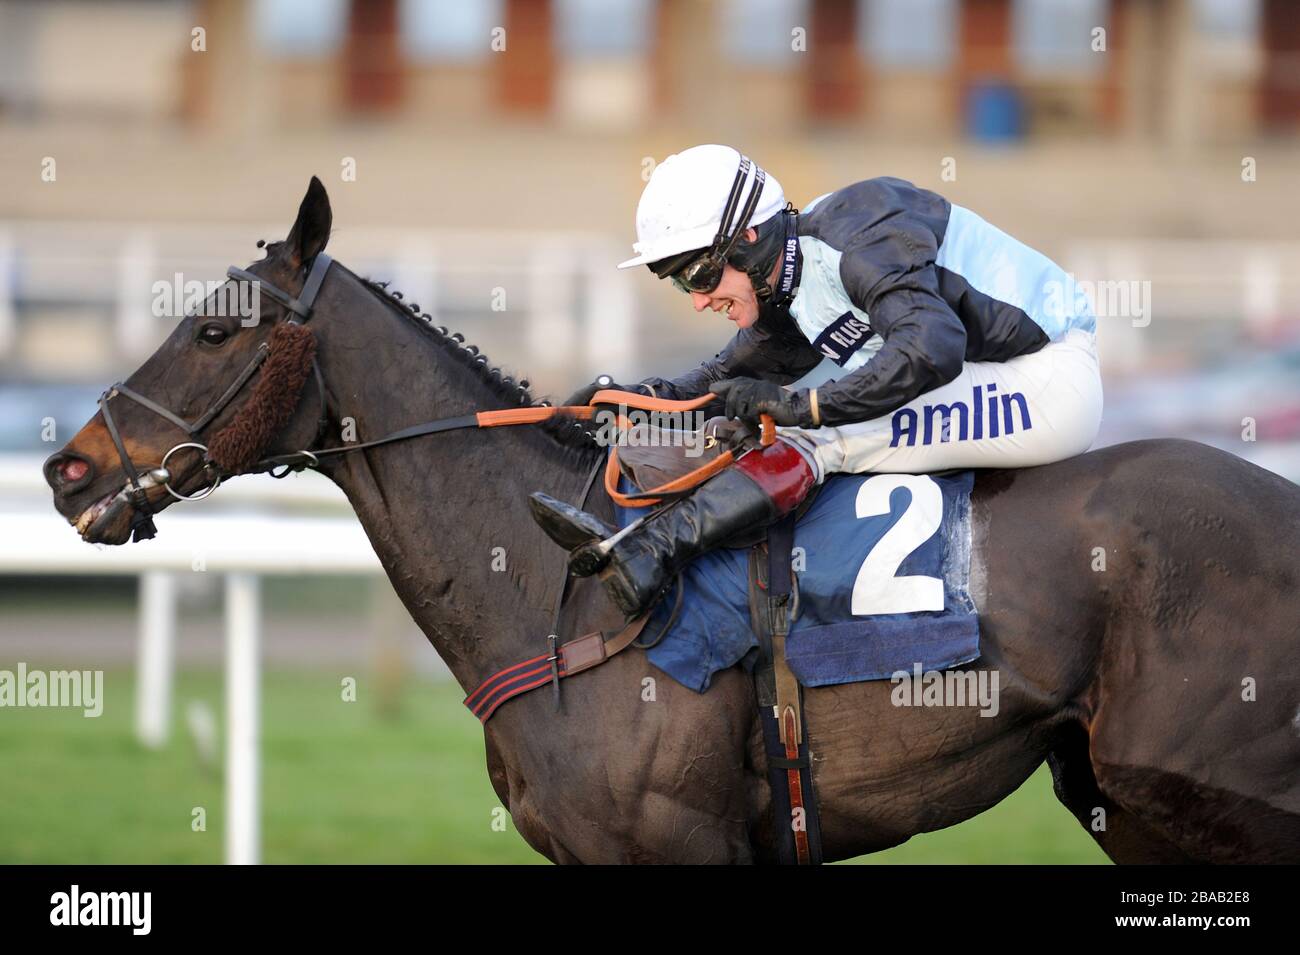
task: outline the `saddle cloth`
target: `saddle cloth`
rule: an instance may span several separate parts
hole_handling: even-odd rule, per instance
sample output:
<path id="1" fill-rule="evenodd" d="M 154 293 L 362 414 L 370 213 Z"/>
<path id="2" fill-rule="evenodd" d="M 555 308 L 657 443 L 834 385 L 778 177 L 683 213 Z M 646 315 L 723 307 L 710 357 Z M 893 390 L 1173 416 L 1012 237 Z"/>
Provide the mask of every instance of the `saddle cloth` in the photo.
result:
<path id="1" fill-rule="evenodd" d="M 793 560 L 799 603 L 786 645 L 788 664 L 803 685 L 818 686 L 889 678 L 898 671 L 941 670 L 974 660 L 979 655 L 978 620 L 968 589 L 970 558 L 969 500 L 974 473 L 968 471 L 947 475 L 837 475 L 829 478 L 795 528 Z M 716 550 L 692 561 L 675 586 L 683 588 L 675 621 L 648 653 L 651 662 L 682 684 L 700 693 L 708 688 L 713 674 L 739 663 L 750 664 L 758 641 L 750 626 L 747 548 Z M 678 594 L 671 590 L 655 609 L 642 636 L 651 641 L 671 619 Z M 616 507 L 616 521 L 624 527 L 645 511 Z M 629 493 L 645 486 L 628 480 L 626 467 L 621 489 Z"/>

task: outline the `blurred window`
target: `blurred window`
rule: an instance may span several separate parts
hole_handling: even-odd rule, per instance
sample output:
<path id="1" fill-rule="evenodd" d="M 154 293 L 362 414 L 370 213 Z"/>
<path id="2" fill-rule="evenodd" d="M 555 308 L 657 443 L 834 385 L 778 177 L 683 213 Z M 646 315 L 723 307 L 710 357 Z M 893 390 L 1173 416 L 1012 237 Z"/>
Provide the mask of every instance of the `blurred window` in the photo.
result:
<path id="1" fill-rule="evenodd" d="M 253 14 L 254 29 L 259 43 L 271 55 L 287 57 L 320 57 L 332 55 L 341 48 L 345 36 L 348 7 L 348 0 L 255 0 Z"/>
<path id="2" fill-rule="evenodd" d="M 797 65 L 797 54 L 792 48 L 792 31 L 796 28 L 808 29 L 810 14 L 808 0 L 725 0 L 720 9 L 720 26 L 723 48 L 731 60 L 742 65 L 755 65 L 770 68 L 792 68 Z"/>
<path id="3" fill-rule="evenodd" d="M 555 24 L 557 44 L 561 53 L 568 56 L 623 57 L 646 53 L 652 33 L 653 0 L 558 0 L 555 9 Z"/>
<path id="4" fill-rule="evenodd" d="M 1260 16 L 1260 0 L 1194 0 L 1196 23 L 1200 32 L 1226 41 L 1254 41 L 1258 33 Z"/>
<path id="5" fill-rule="evenodd" d="M 402 0 L 400 8 L 400 31 L 403 50 L 412 60 L 471 61 L 485 58 L 490 51 L 491 32 L 495 27 L 504 26 L 504 0 Z"/>
<path id="6" fill-rule="evenodd" d="M 1015 0 L 1013 10 L 1014 47 L 1018 61 L 1027 68 L 1049 72 L 1100 71 L 1104 65 L 1103 56 L 1092 51 L 1092 30 L 1107 25 L 1108 0 Z"/>
<path id="7" fill-rule="evenodd" d="M 567 121 L 610 128 L 634 128 L 648 113 L 652 96 L 651 75 L 648 53 L 654 40 L 657 0 L 554 0 L 552 29 L 559 60 L 555 98 L 556 112 Z"/>
<path id="8" fill-rule="evenodd" d="M 858 46 L 871 66 L 934 70 L 947 68 L 953 60 L 958 10 L 957 0 L 859 0 Z"/>
<path id="9" fill-rule="evenodd" d="M 116 123 L 129 116 L 159 120 L 174 116 L 181 104 L 180 84 L 175 81 L 182 53 L 178 52 L 178 32 L 185 34 L 181 49 L 188 50 L 190 31 L 195 24 L 191 9 L 180 3 L 57 3 L 46 0 L 0 0 L 0 112 L 11 106 L 27 112 L 29 116 L 63 114 L 87 123 Z"/>

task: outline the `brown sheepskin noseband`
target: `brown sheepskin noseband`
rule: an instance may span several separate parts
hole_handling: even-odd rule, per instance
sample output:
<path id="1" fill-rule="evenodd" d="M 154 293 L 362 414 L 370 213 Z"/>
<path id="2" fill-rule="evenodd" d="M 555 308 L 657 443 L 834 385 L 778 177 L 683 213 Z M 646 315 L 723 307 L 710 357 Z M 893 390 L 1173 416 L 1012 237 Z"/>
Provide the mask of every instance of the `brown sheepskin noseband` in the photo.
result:
<path id="1" fill-rule="evenodd" d="M 214 436 L 208 446 L 208 458 L 227 474 L 238 474 L 256 462 L 279 432 L 288 422 L 299 402 L 302 390 L 311 372 L 317 339 L 305 325 L 282 322 L 272 330 L 268 356 L 262 367 L 251 396 L 229 424 Z"/>

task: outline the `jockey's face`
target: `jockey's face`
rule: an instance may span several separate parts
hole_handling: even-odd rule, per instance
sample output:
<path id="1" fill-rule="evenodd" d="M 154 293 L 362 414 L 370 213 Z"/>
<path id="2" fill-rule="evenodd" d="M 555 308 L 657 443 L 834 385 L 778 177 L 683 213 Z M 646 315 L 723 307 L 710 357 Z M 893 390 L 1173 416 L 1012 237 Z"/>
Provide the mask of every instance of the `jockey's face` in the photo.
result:
<path id="1" fill-rule="evenodd" d="M 748 275 L 730 265 L 726 265 L 719 285 L 710 293 L 690 292 L 692 303 L 697 313 L 708 308 L 725 316 L 740 328 L 748 328 L 758 320 L 758 300 Z"/>

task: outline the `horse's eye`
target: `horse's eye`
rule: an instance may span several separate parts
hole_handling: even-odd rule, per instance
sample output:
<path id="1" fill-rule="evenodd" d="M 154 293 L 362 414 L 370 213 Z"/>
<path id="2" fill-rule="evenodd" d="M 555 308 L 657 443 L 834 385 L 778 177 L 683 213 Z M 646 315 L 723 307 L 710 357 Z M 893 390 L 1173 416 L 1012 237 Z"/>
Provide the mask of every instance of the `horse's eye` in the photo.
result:
<path id="1" fill-rule="evenodd" d="M 228 337 L 228 333 L 222 326 L 215 324 L 209 324 L 202 329 L 200 333 L 200 340 L 210 345 L 219 345 L 225 342 Z"/>

